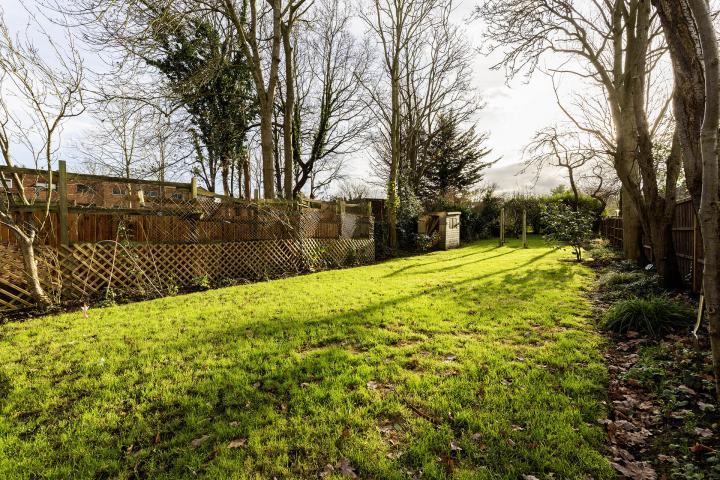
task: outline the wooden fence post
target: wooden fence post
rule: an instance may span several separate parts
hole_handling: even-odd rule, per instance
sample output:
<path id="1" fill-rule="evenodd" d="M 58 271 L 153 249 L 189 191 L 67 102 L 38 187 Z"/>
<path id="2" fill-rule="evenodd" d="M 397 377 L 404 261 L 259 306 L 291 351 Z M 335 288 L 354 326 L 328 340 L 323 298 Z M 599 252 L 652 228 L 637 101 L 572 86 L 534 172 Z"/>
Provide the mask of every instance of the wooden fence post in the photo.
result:
<path id="1" fill-rule="evenodd" d="M 198 196 L 197 179 L 196 177 L 192 177 L 190 186 L 191 192 L 191 199 L 196 200 Z"/>
<path id="2" fill-rule="evenodd" d="M 60 243 L 65 246 L 69 245 L 68 212 L 68 198 L 67 171 L 66 162 L 62 159 L 59 163 L 58 188 L 59 199 L 58 204 L 58 213 L 60 236 Z M 48 201 L 49 203 L 52 195 L 52 185 L 48 185 L 48 190 Z"/>
<path id="3" fill-rule="evenodd" d="M 503 246 L 505 242 L 504 238 L 505 230 L 505 208 L 503 207 L 500 212 L 500 231 L 499 246 Z"/>
<path id="4" fill-rule="evenodd" d="M 345 201 L 339 198 L 336 203 L 336 214 L 338 219 L 337 223 L 338 227 L 338 233 L 337 238 L 342 238 L 343 232 L 343 223 L 344 217 L 346 210 Z"/>
<path id="5" fill-rule="evenodd" d="M 523 221 L 522 228 L 522 238 L 523 248 L 528 248 L 527 237 L 527 218 L 526 211 L 524 208 L 523 212 L 523 216 L 522 221 Z"/>

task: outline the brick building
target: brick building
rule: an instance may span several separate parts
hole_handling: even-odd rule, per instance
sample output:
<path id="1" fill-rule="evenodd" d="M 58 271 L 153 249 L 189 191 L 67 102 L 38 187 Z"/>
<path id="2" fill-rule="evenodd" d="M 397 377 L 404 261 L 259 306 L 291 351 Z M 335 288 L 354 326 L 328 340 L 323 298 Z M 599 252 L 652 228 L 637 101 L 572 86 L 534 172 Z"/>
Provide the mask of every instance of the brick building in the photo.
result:
<path id="1" fill-rule="evenodd" d="M 191 192 L 186 188 L 175 186 L 161 186 L 150 181 L 121 179 L 117 178 L 87 175 L 73 175 L 68 177 L 68 201 L 71 206 L 80 206 L 108 208 L 136 208 L 144 206 L 148 203 L 181 202 L 190 199 Z M 46 201 L 48 191 L 48 183 L 47 174 L 22 174 L 21 177 L 27 198 L 33 200 Z M 19 192 L 14 178 L 6 174 L 4 180 L 0 182 L 0 192 L 7 192 L 17 195 Z M 53 201 L 57 199 L 57 176 L 53 174 L 52 197 Z"/>

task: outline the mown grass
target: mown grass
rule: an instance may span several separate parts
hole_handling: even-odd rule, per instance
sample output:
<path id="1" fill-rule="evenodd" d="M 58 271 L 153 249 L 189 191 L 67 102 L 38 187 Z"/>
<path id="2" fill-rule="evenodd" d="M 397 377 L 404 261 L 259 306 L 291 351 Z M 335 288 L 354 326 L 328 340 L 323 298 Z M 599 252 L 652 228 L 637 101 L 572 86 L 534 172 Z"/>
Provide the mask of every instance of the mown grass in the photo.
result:
<path id="1" fill-rule="evenodd" d="M 606 415 L 602 402 L 607 374 L 599 350 L 601 340 L 591 327 L 590 306 L 581 293 L 591 281 L 589 271 L 534 239 L 530 249 L 519 249 L 516 241 L 500 249 L 490 240 L 453 251 L 399 259 L 379 264 L 90 311 L 89 320 L 76 313 L 0 325 L 0 478 L 299 478 L 338 477 L 350 469 L 361 478 L 521 478 L 522 474 L 546 478 L 614 478 L 601 452 L 604 435 L 596 420 Z"/>

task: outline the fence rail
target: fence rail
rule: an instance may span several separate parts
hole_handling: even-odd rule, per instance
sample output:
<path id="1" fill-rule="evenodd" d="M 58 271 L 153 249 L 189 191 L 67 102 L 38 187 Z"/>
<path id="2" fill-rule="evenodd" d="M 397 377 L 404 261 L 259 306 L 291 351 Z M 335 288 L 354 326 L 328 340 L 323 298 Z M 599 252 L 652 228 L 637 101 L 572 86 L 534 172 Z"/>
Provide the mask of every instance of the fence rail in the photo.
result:
<path id="1" fill-rule="evenodd" d="M 703 261 L 702 238 L 691 200 L 679 201 L 675 207 L 673 226 L 673 243 L 675 250 L 679 269 L 684 279 L 696 293 L 702 289 L 702 269 Z M 603 220 L 602 233 L 612 246 L 619 248 L 623 247 L 623 218 L 612 217 Z M 647 257 L 652 260 L 652 251 L 649 245 L 645 245 Z"/>
<path id="2" fill-rule="evenodd" d="M 235 279 L 255 279 L 343 265 L 368 263 L 374 260 L 373 219 L 369 203 L 319 202 L 249 201 L 230 198 L 199 189 L 195 183 L 156 182 L 69 173 L 61 162 L 60 169 L 52 174 L 35 170 L 0 167 L 0 198 L 17 224 L 37 231 L 36 247 L 43 285 L 59 301 L 81 300 L 112 291 L 145 296 L 189 285 L 198 277 L 206 276 L 212 280 Z M 30 307 L 32 303 L 17 240 L 9 227 L 0 225 L 0 312 Z M 22 195 L 32 201 L 22 203 Z"/>

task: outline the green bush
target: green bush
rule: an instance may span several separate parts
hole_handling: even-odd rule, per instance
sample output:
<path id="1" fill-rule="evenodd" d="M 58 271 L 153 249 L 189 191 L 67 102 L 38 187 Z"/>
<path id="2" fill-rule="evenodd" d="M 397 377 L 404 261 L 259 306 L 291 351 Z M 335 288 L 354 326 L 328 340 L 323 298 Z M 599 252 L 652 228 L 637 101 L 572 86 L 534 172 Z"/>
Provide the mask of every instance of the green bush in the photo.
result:
<path id="1" fill-rule="evenodd" d="M 635 331 L 652 335 L 660 335 L 678 327 L 692 325 L 693 319 L 693 311 L 685 305 L 662 296 L 654 296 L 646 298 L 635 298 L 619 301 L 604 316 L 601 325 L 604 329 L 618 333 L 625 333 L 629 331 Z"/>
<path id="2" fill-rule="evenodd" d="M 543 212 L 542 219 L 546 226 L 546 231 L 545 238 L 548 243 L 563 243 L 568 245 L 572 248 L 577 260 L 581 262 L 582 258 L 583 245 L 589 240 L 592 233 L 592 229 L 593 217 L 588 213 L 580 210 L 575 211 L 569 206 L 561 204 L 547 206 Z"/>

